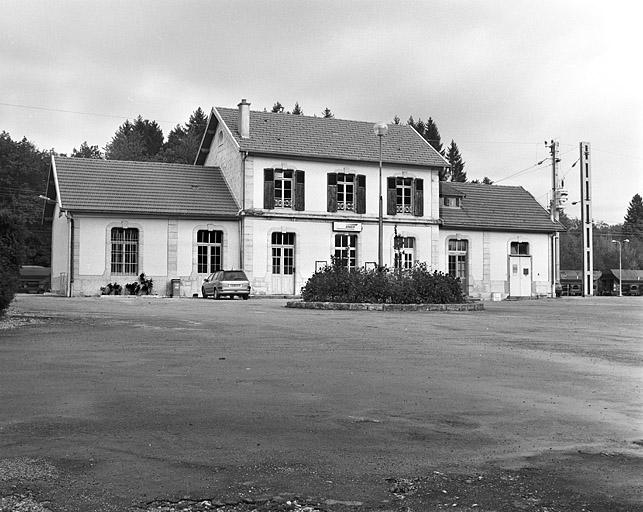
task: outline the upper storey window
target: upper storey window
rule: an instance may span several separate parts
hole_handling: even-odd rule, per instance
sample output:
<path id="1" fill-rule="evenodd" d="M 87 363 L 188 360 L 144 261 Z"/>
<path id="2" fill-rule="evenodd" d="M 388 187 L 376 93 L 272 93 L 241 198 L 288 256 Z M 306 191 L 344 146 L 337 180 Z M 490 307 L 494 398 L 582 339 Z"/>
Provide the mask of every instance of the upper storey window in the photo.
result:
<path id="1" fill-rule="evenodd" d="M 305 188 L 304 171 L 289 169 L 264 169 L 264 208 L 269 209 L 279 208 L 303 211 L 305 206 Z"/>
<path id="2" fill-rule="evenodd" d="M 424 208 L 423 179 L 419 178 L 401 177 L 387 177 L 387 215 L 406 214 L 417 216 L 422 216 Z"/>
<path id="3" fill-rule="evenodd" d="M 350 173 L 329 173 L 327 176 L 327 211 L 331 212 L 342 211 L 351 211 L 357 213 L 365 213 L 366 196 L 365 189 L 366 176 Z"/>

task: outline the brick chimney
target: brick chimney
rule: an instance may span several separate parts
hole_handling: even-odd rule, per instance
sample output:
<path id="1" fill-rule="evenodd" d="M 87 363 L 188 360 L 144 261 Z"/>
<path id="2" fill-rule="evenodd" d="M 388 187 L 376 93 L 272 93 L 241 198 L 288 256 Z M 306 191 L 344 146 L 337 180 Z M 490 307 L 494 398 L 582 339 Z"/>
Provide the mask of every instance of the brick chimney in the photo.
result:
<path id="1" fill-rule="evenodd" d="M 238 106 L 238 131 L 242 139 L 243 138 L 249 138 L 250 122 L 250 109 L 249 111 L 250 104 L 245 100 L 247 99 L 242 99 Z"/>

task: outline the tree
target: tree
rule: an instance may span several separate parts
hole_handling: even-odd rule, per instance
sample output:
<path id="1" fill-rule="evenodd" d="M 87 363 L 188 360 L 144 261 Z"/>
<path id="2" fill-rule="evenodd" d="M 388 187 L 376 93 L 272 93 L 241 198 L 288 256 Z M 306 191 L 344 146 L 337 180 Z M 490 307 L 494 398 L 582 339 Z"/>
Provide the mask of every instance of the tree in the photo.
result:
<path id="1" fill-rule="evenodd" d="M 466 172 L 464 170 L 465 163 L 462 159 L 457 145 L 453 139 L 447 151 L 447 158 L 451 166 L 451 181 L 458 182 L 467 182 Z"/>
<path id="2" fill-rule="evenodd" d="M 0 135 L 0 209 L 7 210 L 20 221 L 24 246 L 24 259 L 23 264 L 49 266 L 51 257 L 51 225 L 50 220 L 43 221 L 43 201 L 37 197 L 46 192 L 48 174 L 50 169 L 51 151 L 39 151 L 34 145 L 25 138 L 19 141 L 12 140 L 9 133 L 2 131 Z"/>
<path id="3" fill-rule="evenodd" d="M 92 146 L 88 145 L 87 141 L 85 141 L 79 146 L 81 147 L 77 150 L 74 146 L 71 157 L 80 158 L 99 159 L 104 158 L 100 150 L 98 145 Z"/>
<path id="4" fill-rule="evenodd" d="M 624 235 L 633 238 L 639 239 L 639 240 L 643 239 L 643 201 L 639 193 L 635 194 L 630 202 L 623 224 L 623 231 Z"/>
<path id="5" fill-rule="evenodd" d="M 400 123 L 400 119 L 398 115 L 395 115 L 394 119 L 393 120 L 393 124 L 399 125 Z"/>
<path id="6" fill-rule="evenodd" d="M 105 148 L 105 157 L 108 159 L 138 161 L 144 161 L 154 159 L 161 149 L 164 137 L 161 129 L 158 124 L 154 121 L 145 120 L 139 115 L 133 123 L 127 120 L 118 129 L 111 141 Z"/>
<path id="7" fill-rule="evenodd" d="M 331 111 L 327 106 L 322 112 L 323 117 L 326 118 L 334 118 L 334 116 Z"/>
<path id="8" fill-rule="evenodd" d="M 437 152 L 444 156 L 444 150 L 442 146 L 440 134 L 436 123 L 435 123 L 430 116 L 426 123 L 424 132 L 423 136 L 434 148 Z"/>
<path id="9" fill-rule="evenodd" d="M 177 125 L 170 131 L 167 141 L 157 156 L 157 160 L 165 162 L 189 164 L 193 164 L 196 158 L 207 123 L 207 117 L 199 106 L 191 115 L 187 123 L 183 126 Z"/>
<path id="10" fill-rule="evenodd" d="M 471 183 L 475 183 L 480 184 L 480 183 L 488 185 L 492 185 L 494 183 L 489 177 L 485 176 L 482 181 L 481 181 L 477 179 L 471 181 Z"/>
<path id="11" fill-rule="evenodd" d="M 274 113 L 282 113 L 284 112 L 284 108 L 280 102 L 278 100 L 273 106 L 271 112 Z"/>
<path id="12" fill-rule="evenodd" d="M 292 111 L 292 114 L 295 115 L 303 115 L 304 113 L 297 101 L 296 102 Z"/>
<path id="13" fill-rule="evenodd" d="M 23 242 L 22 237 L 24 230 L 21 219 L 16 215 L 6 209 L 0 209 L 0 317 L 4 315 L 5 311 L 13 299 L 18 288 L 20 270 L 23 260 Z"/>

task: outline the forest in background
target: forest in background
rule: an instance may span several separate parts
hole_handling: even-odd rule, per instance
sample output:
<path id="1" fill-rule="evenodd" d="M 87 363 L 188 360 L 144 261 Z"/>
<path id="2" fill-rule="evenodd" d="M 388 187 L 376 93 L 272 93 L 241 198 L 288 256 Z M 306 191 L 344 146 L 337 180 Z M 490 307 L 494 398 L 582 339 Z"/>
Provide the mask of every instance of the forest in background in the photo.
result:
<path id="1" fill-rule="evenodd" d="M 23 264 L 49 266 L 51 258 L 51 221 L 43 218 L 44 202 L 37 196 L 45 194 L 51 156 L 58 153 L 54 149 L 40 150 L 24 136 L 21 140 L 13 140 L 8 132 L 2 131 L 0 135 L 0 210 L 12 212 L 21 224 L 24 242 Z M 153 161 L 190 164 L 194 162 L 208 118 L 199 106 L 189 117 L 185 124 L 175 126 L 165 138 L 158 123 L 140 116 L 119 126 L 111 140 L 102 148 L 83 142 L 69 156 L 77 158 L 101 158 L 118 160 Z M 611 240 L 630 240 L 622 245 L 622 268 L 627 269 L 643 269 L 643 204 L 638 192 L 633 197 L 624 216 L 623 223 L 612 225 L 596 220 L 593 225 L 594 270 L 605 270 L 619 267 L 618 247 Z M 452 164 L 451 170 L 440 175 L 441 180 L 467 182 L 465 163 L 455 140 L 444 150 L 437 125 L 430 116 L 426 122 L 411 116 L 407 122 Z M 561 268 L 567 270 L 582 270 L 582 226 L 579 219 L 569 217 L 562 211 L 560 221 L 568 230 L 560 234 Z M 303 111 L 297 102 L 292 111 L 286 111 L 277 101 L 271 110 L 286 115 L 303 115 Z M 321 113 L 321 117 L 335 117 L 327 106 Z M 493 184 L 492 179 L 485 177 L 482 183 Z M 398 116 L 392 122 L 400 124 Z"/>

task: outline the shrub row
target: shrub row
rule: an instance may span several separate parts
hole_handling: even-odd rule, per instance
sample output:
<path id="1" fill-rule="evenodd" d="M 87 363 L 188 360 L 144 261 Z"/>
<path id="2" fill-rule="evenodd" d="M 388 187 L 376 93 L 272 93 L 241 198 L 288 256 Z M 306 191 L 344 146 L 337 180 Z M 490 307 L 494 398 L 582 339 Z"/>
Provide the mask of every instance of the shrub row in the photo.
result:
<path id="1" fill-rule="evenodd" d="M 151 295 L 153 288 L 153 280 L 146 278 L 145 273 L 141 273 L 137 281 L 125 285 L 125 288 L 129 295 Z M 123 295 L 123 287 L 115 282 L 113 283 L 109 283 L 105 286 L 100 288 L 102 295 Z"/>
<path id="2" fill-rule="evenodd" d="M 328 266 L 314 273 L 302 289 L 302 299 L 307 302 L 385 303 L 409 304 L 450 303 L 461 303 L 465 302 L 459 279 L 447 274 L 428 270 L 425 263 L 417 264 L 411 269 L 402 271 L 390 269 L 386 267 L 379 269 L 368 269 L 362 268 L 350 270 L 334 261 Z"/>
<path id="3" fill-rule="evenodd" d="M 0 318 L 4 315 L 5 311 L 13 299 L 19 286 L 20 268 L 23 256 L 23 225 L 17 216 L 8 210 L 0 210 Z"/>

